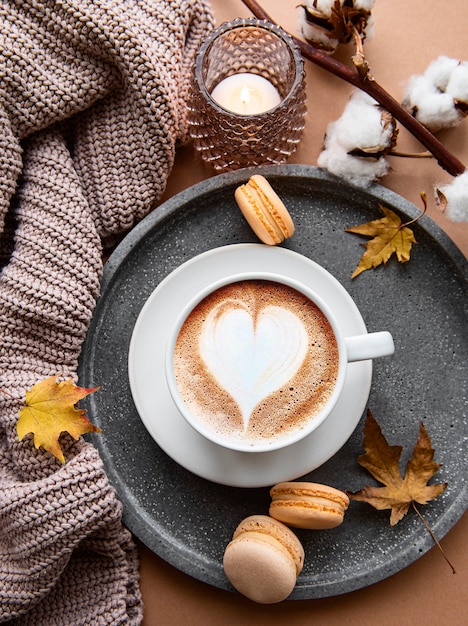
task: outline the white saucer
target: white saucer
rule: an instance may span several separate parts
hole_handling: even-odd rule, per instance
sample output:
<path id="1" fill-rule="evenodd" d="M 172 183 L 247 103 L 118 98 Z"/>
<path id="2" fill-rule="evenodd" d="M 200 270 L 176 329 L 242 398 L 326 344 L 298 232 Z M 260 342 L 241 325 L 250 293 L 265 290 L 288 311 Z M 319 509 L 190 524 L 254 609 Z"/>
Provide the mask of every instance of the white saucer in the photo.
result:
<path id="1" fill-rule="evenodd" d="M 299 254 L 283 248 L 266 246 L 262 244 L 237 244 L 214 249 L 199 255 L 180 266 L 162 281 L 147 300 L 140 313 L 134 328 L 130 344 L 128 366 L 130 387 L 137 410 L 147 430 L 162 450 L 183 467 L 201 477 L 222 484 L 245 488 L 263 487 L 300 477 L 317 468 L 333 456 L 346 442 L 358 424 L 367 403 L 372 379 L 372 360 L 349 363 L 344 390 L 333 412 L 321 426 L 306 438 L 284 449 L 258 453 L 239 452 L 225 449 L 207 440 L 192 428 L 179 413 L 168 390 L 165 377 L 165 356 L 168 334 L 180 310 L 200 289 L 230 273 L 242 271 L 262 271 L 279 272 L 303 282 L 313 288 L 335 311 L 344 336 L 367 333 L 362 317 L 351 296 L 335 278 L 330 282 L 330 274 L 318 264 Z"/>

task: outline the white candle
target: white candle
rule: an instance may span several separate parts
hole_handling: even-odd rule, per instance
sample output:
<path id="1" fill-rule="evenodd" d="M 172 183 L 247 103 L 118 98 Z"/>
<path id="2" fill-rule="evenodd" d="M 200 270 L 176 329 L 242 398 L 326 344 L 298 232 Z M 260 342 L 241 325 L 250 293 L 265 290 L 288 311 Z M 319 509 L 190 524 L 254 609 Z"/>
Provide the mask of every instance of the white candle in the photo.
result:
<path id="1" fill-rule="evenodd" d="M 282 101 L 277 90 L 270 81 L 259 75 L 248 73 L 239 73 L 228 77 L 219 83 L 214 89 L 211 94 L 212 98 L 222 107 L 232 112 L 243 115 L 253 115 L 262 113 L 274 108 Z"/>

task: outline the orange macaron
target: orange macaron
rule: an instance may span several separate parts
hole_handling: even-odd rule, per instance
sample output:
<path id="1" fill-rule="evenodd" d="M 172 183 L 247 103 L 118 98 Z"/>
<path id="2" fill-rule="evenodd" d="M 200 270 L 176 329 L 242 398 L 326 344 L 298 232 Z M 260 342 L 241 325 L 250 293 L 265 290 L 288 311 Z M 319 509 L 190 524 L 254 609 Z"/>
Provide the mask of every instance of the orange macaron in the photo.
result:
<path id="1" fill-rule="evenodd" d="M 285 525 L 277 520 L 265 515 L 253 515 L 244 519 L 237 527 L 230 542 L 226 547 L 223 560 L 225 574 L 235 589 L 245 596 L 258 603 L 267 604 L 280 602 L 288 597 L 294 588 L 297 577 L 302 569 L 304 561 L 304 551 L 302 545 L 296 535 Z"/>
<path id="2" fill-rule="evenodd" d="M 349 505 L 349 499 L 346 493 L 332 487 L 318 483 L 304 482 L 284 482 L 276 485 L 270 489 L 271 502 L 269 511 L 269 515 L 289 526 L 306 529 L 330 529 L 338 526 L 343 522 L 344 514 Z"/>
<path id="3" fill-rule="evenodd" d="M 291 216 L 282 201 L 265 178 L 260 175 L 252 175 L 248 181 L 235 190 L 235 199 L 240 209 L 250 226 L 261 241 L 268 245 L 277 245 L 293 235 L 295 228 Z"/>

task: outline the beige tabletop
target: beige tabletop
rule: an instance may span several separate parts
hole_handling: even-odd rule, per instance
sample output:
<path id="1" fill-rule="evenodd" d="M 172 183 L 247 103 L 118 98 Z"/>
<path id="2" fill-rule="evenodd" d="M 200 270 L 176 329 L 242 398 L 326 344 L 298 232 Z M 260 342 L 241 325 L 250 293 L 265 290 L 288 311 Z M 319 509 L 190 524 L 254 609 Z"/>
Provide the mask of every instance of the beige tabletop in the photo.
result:
<path id="1" fill-rule="evenodd" d="M 458 573 L 454 575 L 436 547 L 408 567 L 383 581 L 346 595 L 316 600 L 286 601 L 276 605 L 258 605 L 238 595 L 209 586 L 177 570 L 141 545 L 141 588 L 145 605 L 144 626 L 246 626 L 260 624 L 298 626 L 332 626 L 341 624 L 367 626 L 406 626 L 461 626 L 467 624 L 468 578 L 468 516 L 466 513 L 440 543 Z M 375 37 L 364 46 L 374 78 L 399 101 L 402 95 L 405 81 L 413 74 L 422 72 L 432 60 L 442 55 L 468 61 L 468 15 L 466 0 L 447 0 L 438 4 L 424 0 L 376 0 L 374 9 Z M 306 61 L 308 113 L 304 138 L 289 162 L 316 166 L 327 124 L 340 116 L 351 90 L 351 86 L 308 61 Z M 433 186 L 453 180 L 434 160 L 391 157 L 392 171 L 381 183 L 421 207 L 420 193 L 426 192 L 429 204 L 428 215 L 443 228 L 468 258 L 468 223 L 452 223 L 437 207 L 433 199 Z M 203 163 L 189 145 L 179 149 L 174 169 L 169 180 L 164 199 L 216 173 Z M 298 0 L 262 0 L 261 4 L 274 20 L 290 32 L 297 35 Z M 457 128 L 442 132 L 438 137 L 462 162 L 468 165 L 468 118 Z M 240 0 L 212 0 L 217 23 L 251 15 Z M 398 148 L 409 152 L 422 151 L 421 145 L 400 125 Z M 353 52 L 352 46 L 346 46 L 339 52 L 339 58 L 346 61 Z"/>

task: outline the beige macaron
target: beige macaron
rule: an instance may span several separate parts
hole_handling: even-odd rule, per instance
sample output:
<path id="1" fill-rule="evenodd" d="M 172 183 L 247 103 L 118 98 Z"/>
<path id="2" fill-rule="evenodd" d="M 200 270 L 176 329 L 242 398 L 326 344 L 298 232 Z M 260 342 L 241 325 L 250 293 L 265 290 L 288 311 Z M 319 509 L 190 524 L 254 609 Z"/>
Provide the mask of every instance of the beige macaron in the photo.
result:
<path id="1" fill-rule="evenodd" d="M 344 492 L 326 485 L 308 482 L 282 482 L 271 488 L 270 493 L 272 499 L 269 510 L 271 516 L 289 526 L 307 529 L 330 529 L 338 526 L 343 522 L 344 514 L 349 505 L 349 498 Z"/>
<path id="2" fill-rule="evenodd" d="M 235 199 L 242 213 L 253 230 L 262 242 L 268 245 L 277 245 L 293 235 L 295 228 L 291 216 L 282 201 L 272 188 L 268 181 L 262 175 L 253 175 L 246 184 L 242 185 L 235 190 Z"/>
<path id="3" fill-rule="evenodd" d="M 252 515 L 241 522 L 236 529 L 230 542 L 225 549 L 223 562 L 225 574 L 235 589 L 245 596 L 256 602 L 264 604 L 280 602 L 288 597 L 294 589 L 297 577 L 302 569 L 304 561 L 304 551 L 302 545 L 297 537 L 288 527 L 277 520 L 265 515 Z"/>

